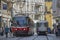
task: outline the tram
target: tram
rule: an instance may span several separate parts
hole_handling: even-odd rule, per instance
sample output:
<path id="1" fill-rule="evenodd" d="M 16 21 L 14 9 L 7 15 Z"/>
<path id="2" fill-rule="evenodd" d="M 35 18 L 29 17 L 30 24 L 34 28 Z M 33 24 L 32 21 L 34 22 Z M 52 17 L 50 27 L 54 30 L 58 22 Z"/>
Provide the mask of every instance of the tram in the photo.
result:
<path id="1" fill-rule="evenodd" d="M 16 16 L 12 18 L 12 21 L 11 28 L 14 36 L 21 35 L 33 35 L 34 33 L 33 29 L 34 27 L 34 23 L 32 19 L 30 17 L 22 15 L 23 16 Z"/>

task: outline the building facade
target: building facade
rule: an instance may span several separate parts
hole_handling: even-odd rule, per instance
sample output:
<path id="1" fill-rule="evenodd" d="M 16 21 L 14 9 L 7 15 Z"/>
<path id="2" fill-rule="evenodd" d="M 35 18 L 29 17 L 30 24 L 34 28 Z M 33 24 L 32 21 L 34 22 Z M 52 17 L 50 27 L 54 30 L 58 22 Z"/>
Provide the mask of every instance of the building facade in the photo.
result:
<path id="1" fill-rule="evenodd" d="M 15 0 L 15 3 L 13 5 L 13 13 L 16 14 L 21 13 L 19 14 L 23 13 L 30 16 L 33 20 L 43 20 L 44 19 L 45 7 L 45 0 L 27 0 L 20 2 L 16 2 Z M 41 15 L 42 15 L 42 16 L 41 17 Z"/>
<path id="2" fill-rule="evenodd" d="M 6 0 L 5 1 L 1 1 L 1 16 L 0 14 L 1 20 L 1 26 L 0 27 L 5 27 L 6 26 L 10 27 L 10 25 L 11 13 L 12 12 L 8 11 L 7 10 L 8 6 L 6 1 L 5 3 Z"/>

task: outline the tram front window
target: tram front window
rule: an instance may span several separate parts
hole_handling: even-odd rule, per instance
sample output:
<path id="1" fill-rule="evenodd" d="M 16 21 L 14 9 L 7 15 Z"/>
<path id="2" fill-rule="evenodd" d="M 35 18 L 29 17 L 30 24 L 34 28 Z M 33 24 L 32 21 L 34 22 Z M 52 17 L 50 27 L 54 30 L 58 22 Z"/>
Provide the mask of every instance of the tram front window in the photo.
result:
<path id="1" fill-rule="evenodd" d="M 24 17 L 14 17 L 14 21 L 17 23 L 14 24 L 17 24 L 19 26 L 27 26 L 28 24 L 27 23 L 27 19 Z"/>

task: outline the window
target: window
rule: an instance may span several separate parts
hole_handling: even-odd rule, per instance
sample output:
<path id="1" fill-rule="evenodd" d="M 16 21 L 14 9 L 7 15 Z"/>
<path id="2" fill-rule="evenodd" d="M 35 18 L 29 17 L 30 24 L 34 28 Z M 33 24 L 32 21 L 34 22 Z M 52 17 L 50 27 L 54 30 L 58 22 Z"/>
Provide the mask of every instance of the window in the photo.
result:
<path id="1" fill-rule="evenodd" d="M 57 7 L 60 8 L 60 1 L 57 1 Z"/>
<path id="2" fill-rule="evenodd" d="M 40 14 L 36 14 L 34 19 L 37 20 L 40 18 Z"/>
<path id="3" fill-rule="evenodd" d="M 45 27 L 48 27 L 48 23 L 46 23 L 48 22 L 44 23 Z"/>
<path id="4" fill-rule="evenodd" d="M 35 15 L 35 20 L 39 19 L 38 18 L 38 15 Z"/>
<path id="5" fill-rule="evenodd" d="M 19 26 L 26 26 L 27 24 L 27 22 L 26 17 L 15 17 L 14 16 L 13 21 L 17 22 L 14 24 L 17 24 Z"/>
<path id="6" fill-rule="evenodd" d="M 34 11 L 34 6 L 32 4 L 32 11 Z"/>
<path id="7" fill-rule="evenodd" d="M 7 10 L 7 4 L 3 4 L 3 9 L 6 10 Z"/>

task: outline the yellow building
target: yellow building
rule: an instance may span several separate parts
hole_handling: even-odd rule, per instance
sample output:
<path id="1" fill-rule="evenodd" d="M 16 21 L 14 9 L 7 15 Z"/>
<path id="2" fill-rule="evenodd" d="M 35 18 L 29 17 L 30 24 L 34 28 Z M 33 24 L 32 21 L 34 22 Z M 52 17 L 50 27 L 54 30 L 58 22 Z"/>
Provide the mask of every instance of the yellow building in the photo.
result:
<path id="1" fill-rule="evenodd" d="M 45 17 L 48 22 L 49 27 L 52 29 L 53 29 L 53 25 L 52 27 L 53 23 L 52 18 L 53 20 L 52 11 L 52 1 L 47 1 L 45 2 L 46 8 L 46 12 Z"/>
<path id="2" fill-rule="evenodd" d="M 52 6 L 52 1 L 48 2 L 47 0 L 45 3 L 47 11 L 48 13 L 48 11 L 51 12 Z"/>

